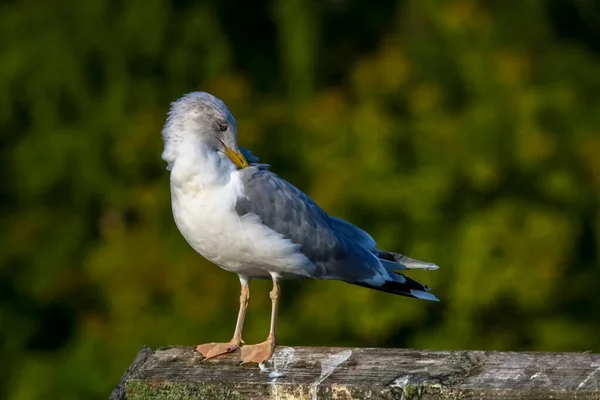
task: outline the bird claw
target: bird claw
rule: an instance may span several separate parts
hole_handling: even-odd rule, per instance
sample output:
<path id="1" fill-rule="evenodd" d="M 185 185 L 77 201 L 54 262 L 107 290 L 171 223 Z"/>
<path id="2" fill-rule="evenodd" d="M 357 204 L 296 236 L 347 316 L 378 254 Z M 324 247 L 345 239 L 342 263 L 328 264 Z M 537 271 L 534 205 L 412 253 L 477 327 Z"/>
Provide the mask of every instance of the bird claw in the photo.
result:
<path id="1" fill-rule="evenodd" d="M 240 347 L 240 342 L 236 341 L 232 341 L 227 343 L 210 343 L 198 345 L 195 350 L 203 356 L 202 361 L 206 361 L 213 358 L 226 354 L 234 352 Z"/>

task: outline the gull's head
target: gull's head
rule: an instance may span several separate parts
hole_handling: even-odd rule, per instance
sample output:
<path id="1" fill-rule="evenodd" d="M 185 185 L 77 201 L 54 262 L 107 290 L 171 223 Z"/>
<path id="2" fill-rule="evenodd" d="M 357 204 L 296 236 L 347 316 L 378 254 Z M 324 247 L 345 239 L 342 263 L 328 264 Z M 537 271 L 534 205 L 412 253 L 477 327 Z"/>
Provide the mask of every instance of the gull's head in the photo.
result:
<path id="1" fill-rule="evenodd" d="M 235 164 L 240 168 L 244 168 L 249 165 L 237 146 L 237 131 L 235 119 L 223 101 L 206 92 L 191 92 L 172 103 L 162 134 L 164 145 L 162 157 L 168 164 L 167 168 L 171 169 L 178 156 L 193 147 L 203 145 L 211 150 L 225 154 Z"/>

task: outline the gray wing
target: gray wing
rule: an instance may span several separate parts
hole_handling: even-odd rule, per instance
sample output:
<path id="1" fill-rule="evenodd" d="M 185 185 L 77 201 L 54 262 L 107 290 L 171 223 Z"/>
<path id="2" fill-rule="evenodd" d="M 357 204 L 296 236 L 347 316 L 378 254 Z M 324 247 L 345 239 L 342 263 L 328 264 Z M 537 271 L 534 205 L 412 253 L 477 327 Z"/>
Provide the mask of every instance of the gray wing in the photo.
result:
<path id="1" fill-rule="evenodd" d="M 335 230 L 341 233 L 348 238 L 352 239 L 359 244 L 369 250 L 375 249 L 376 243 L 372 237 L 368 233 L 352 224 L 342 219 L 335 217 L 330 216 L 329 219 Z"/>
<path id="2" fill-rule="evenodd" d="M 250 166 L 240 171 L 240 176 L 244 185 L 245 197 L 238 200 L 236 207 L 237 213 L 241 216 L 251 213 L 256 214 L 261 219 L 262 223 L 300 246 L 302 252 L 317 267 L 315 278 L 338 279 L 350 282 L 383 282 L 388 275 L 375 255 L 355 241 L 335 229 L 333 225 L 341 223 L 332 221 L 324 211 L 306 195 L 289 183 L 270 171 Z"/>
<path id="3" fill-rule="evenodd" d="M 409 268 L 407 261 L 434 266 L 434 265 L 407 258 L 402 259 L 405 264 L 399 263 L 397 258 L 404 256 L 375 249 L 373 240 L 367 233 L 347 222 L 337 218 L 331 218 L 306 195 L 289 183 L 266 169 L 251 166 L 240 171 L 240 175 L 245 191 L 245 197 L 238 200 L 236 204 L 236 212 L 241 216 L 251 213 L 258 216 L 262 223 L 300 246 L 300 250 L 316 267 L 315 278 L 336 279 L 377 290 L 420 299 L 438 301 L 426 286 L 396 271 Z"/>

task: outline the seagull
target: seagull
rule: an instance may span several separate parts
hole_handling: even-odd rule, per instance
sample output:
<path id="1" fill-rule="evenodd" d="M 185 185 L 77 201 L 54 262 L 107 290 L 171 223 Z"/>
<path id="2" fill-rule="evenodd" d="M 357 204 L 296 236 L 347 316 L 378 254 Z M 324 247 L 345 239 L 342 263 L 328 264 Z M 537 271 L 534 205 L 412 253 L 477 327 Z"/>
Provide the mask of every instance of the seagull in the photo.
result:
<path id="1" fill-rule="evenodd" d="M 276 323 L 280 290 L 279 279 L 312 279 L 337 280 L 389 293 L 426 300 L 439 301 L 427 287 L 401 273 L 407 270 L 436 270 L 438 265 L 413 259 L 401 254 L 378 249 L 372 237 L 363 230 L 341 219 L 328 215 L 308 196 L 273 172 L 248 150 L 238 146 L 236 121 L 223 101 L 206 92 L 191 92 L 172 103 L 162 134 L 164 149 L 162 156 L 170 173 L 170 187 L 173 217 L 179 231 L 192 248 L 209 261 L 226 270 L 238 275 L 241 285 L 240 306 L 234 333 L 230 342 L 200 344 L 195 349 L 207 360 L 241 349 L 241 363 L 263 363 L 271 358 L 276 344 Z M 270 328 L 266 341 L 253 345 L 245 345 L 242 339 L 242 331 L 250 294 L 249 285 L 251 279 L 270 279 L 274 285 L 270 295 L 272 305 Z"/>

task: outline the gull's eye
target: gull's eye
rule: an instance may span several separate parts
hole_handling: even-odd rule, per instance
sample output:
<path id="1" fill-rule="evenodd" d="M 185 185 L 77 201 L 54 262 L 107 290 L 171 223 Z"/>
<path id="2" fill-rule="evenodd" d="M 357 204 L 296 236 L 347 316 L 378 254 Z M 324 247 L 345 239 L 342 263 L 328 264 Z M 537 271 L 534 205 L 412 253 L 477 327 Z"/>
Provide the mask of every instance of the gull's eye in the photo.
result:
<path id="1" fill-rule="evenodd" d="M 217 129 L 221 132 L 223 132 L 227 130 L 228 129 L 228 125 L 224 123 L 220 123 L 217 125 Z"/>

